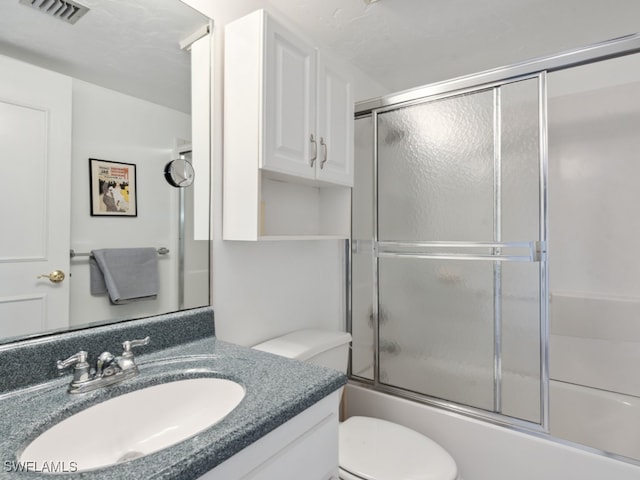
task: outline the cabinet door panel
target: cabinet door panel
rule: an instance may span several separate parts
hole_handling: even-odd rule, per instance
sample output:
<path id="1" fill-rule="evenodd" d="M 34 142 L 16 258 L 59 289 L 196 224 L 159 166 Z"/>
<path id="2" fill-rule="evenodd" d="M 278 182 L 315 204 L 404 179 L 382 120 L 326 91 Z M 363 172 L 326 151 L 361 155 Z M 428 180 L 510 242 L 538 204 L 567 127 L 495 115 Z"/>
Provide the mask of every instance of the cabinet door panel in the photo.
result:
<path id="1" fill-rule="evenodd" d="M 262 168 L 274 171 L 312 178 L 314 177 L 314 170 L 310 161 L 315 151 L 315 146 L 310 140 L 315 131 L 316 101 L 316 54 L 315 49 L 293 36 L 277 24 L 267 19 L 266 32 L 265 84 L 264 135 L 264 153 L 261 164 Z"/>
<path id="2" fill-rule="evenodd" d="M 319 123 L 318 127 L 319 147 L 317 171 L 317 178 L 326 181 L 351 186 L 353 185 L 353 144 L 354 106 L 351 80 L 324 58 L 320 57 L 319 62 L 319 72 L 318 115 Z"/>

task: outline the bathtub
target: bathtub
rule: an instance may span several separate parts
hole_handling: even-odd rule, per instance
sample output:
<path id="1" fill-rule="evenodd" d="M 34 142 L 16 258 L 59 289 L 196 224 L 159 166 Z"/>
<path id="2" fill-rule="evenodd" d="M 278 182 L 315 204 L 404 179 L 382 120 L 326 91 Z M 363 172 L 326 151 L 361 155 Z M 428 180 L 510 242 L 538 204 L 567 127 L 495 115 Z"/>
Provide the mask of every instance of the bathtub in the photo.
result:
<path id="1" fill-rule="evenodd" d="M 612 392 L 606 390 L 571 384 L 563 381 L 551 380 L 549 385 L 550 405 L 550 434 L 555 437 L 608 452 L 640 460 L 640 397 Z M 394 379 L 393 385 L 403 387 L 413 385 L 415 391 L 431 392 L 435 391 L 446 392 L 441 398 L 465 398 L 479 406 L 486 402 L 486 410 L 492 407 L 491 388 L 486 389 L 486 398 L 476 395 L 467 387 L 477 382 L 477 378 L 485 378 L 493 372 L 468 369 L 452 371 L 452 375 L 465 376 L 467 380 L 447 386 L 442 372 L 452 367 L 438 362 L 425 362 L 415 357 L 397 356 L 385 362 L 381 372 L 383 381 L 388 377 Z M 539 422 L 539 383 L 535 377 L 503 372 L 503 413 L 535 422 Z M 368 365 L 360 374 L 366 378 L 372 376 L 372 366 Z"/>
<path id="2" fill-rule="evenodd" d="M 550 383 L 550 432 L 553 436 L 602 450 L 633 458 L 640 459 L 640 398 L 553 380 Z"/>
<path id="3" fill-rule="evenodd" d="M 550 372 L 552 380 L 550 386 L 550 429 L 554 436 L 640 460 L 640 377 L 637 366 L 640 362 L 640 299 L 633 297 L 618 297 L 585 293 L 553 291 L 550 305 Z"/>
<path id="4" fill-rule="evenodd" d="M 349 383 L 346 389 L 346 417 L 357 415 L 373 416 L 405 425 L 428 436 L 441 445 L 452 455 L 458 465 L 461 476 L 466 480 L 565 480 L 569 479 L 592 480 L 640 480 L 640 466 L 610 458 L 541 437 L 502 427 L 483 421 L 379 392 Z M 636 427 L 630 423 L 631 428 Z"/>

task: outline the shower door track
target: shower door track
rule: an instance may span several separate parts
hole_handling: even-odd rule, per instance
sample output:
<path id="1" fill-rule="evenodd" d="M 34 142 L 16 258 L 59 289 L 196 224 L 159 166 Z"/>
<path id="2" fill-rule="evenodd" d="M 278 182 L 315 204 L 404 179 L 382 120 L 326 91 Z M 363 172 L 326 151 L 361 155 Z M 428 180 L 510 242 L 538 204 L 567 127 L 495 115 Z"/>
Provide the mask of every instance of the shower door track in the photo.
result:
<path id="1" fill-rule="evenodd" d="M 369 380 L 358 376 L 350 375 L 349 382 L 351 384 L 375 391 L 414 401 L 429 406 L 436 407 L 501 426 L 514 428 L 519 431 L 530 432 L 534 432 L 547 435 L 548 433 L 540 424 L 488 411 L 483 409 L 461 404 L 425 394 L 412 391 L 390 385 L 379 383 L 374 384 Z"/>
<path id="2" fill-rule="evenodd" d="M 423 86 L 388 95 L 375 99 L 357 102 L 355 106 L 355 117 L 371 115 L 374 111 L 380 112 L 389 107 L 394 108 L 405 105 L 420 99 L 432 98 L 452 92 L 461 93 L 468 89 L 490 88 L 495 84 L 499 84 L 522 77 L 534 76 L 543 71 L 550 72 L 556 71 L 640 52 L 640 34 L 633 34 L 575 49 L 510 65 Z"/>

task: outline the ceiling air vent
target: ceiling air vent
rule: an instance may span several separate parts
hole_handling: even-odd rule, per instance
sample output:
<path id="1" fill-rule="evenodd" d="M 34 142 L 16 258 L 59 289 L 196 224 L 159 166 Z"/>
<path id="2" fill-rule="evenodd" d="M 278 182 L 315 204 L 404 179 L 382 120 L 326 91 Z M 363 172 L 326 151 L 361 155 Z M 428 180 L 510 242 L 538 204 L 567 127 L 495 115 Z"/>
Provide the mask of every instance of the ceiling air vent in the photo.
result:
<path id="1" fill-rule="evenodd" d="M 19 3 L 32 7 L 52 17 L 57 18 L 68 23 L 73 24 L 76 22 L 89 11 L 89 8 L 70 0 L 19 0 Z"/>

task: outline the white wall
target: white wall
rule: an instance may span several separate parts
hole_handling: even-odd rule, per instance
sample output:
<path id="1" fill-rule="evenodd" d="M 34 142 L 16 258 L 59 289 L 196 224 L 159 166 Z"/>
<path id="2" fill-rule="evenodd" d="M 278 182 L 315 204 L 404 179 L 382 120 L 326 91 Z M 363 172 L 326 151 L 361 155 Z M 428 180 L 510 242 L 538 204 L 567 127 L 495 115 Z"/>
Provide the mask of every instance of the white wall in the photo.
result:
<path id="1" fill-rule="evenodd" d="M 573 410 L 577 428 L 555 428 L 553 416 L 562 400 L 551 394 L 551 432 L 606 450 L 622 453 L 640 459 L 640 441 L 636 434 L 621 448 L 607 438 L 606 431 L 616 431 L 618 439 L 624 438 L 623 432 L 614 426 L 618 410 L 622 413 L 623 425 L 634 424 L 635 406 L 640 402 L 640 379 L 637 374 L 637 366 L 640 361 L 640 281 L 640 260 L 637 254 L 637 239 L 640 232 L 640 219 L 638 215 L 640 166 L 638 162 L 640 114 L 640 55 L 634 55 L 549 74 L 549 197 L 550 233 L 549 252 L 551 301 L 550 306 L 550 378 L 569 384 L 591 387 L 583 391 L 591 396 L 609 392 L 607 402 L 600 401 L 597 414 L 590 414 L 582 408 Z M 591 432 L 605 430 L 597 437 Z"/>
<path id="2" fill-rule="evenodd" d="M 194 240 L 194 221 L 195 217 L 194 210 L 194 195 L 195 193 L 193 188 L 187 188 L 185 191 L 185 210 L 184 249 L 185 253 L 184 264 L 184 308 L 190 308 L 199 307 L 209 304 L 211 292 L 210 279 L 210 254 L 211 246 L 208 240 Z"/>
<path id="3" fill-rule="evenodd" d="M 165 164 L 172 159 L 172 152 L 177 138 L 191 139 L 191 120 L 189 115 L 85 82 L 73 79 L 73 84 L 71 228 L 72 248 L 79 252 L 86 252 L 98 248 L 137 247 L 168 247 L 171 251 L 169 255 L 159 257 L 160 288 L 157 299 L 116 306 L 111 305 L 106 295 L 92 296 L 89 291 L 88 257 L 72 258 L 70 284 L 71 296 L 70 313 L 71 325 L 102 321 L 107 319 L 145 316 L 177 309 L 177 235 L 178 191 L 165 181 L 163 171 Z M 136 164 L 138 200 L 138 217 L 92 217 L 89 213 L 89 158 L 94 158 Z"/>
<path id="4" fill-rule="evenodd" d="M 216 316 L 216 333 L 221 339 L 244 345 L 250 345 L 298 328 L 317 327 L 345 329 L 344 241 L 283 241 L 258 243 L 222 241 L 222 172 L 223 152 L 222 137 L 224 50 L 224 25 L 259 8 L 267 8 L 286 24 L 286 19 L 265 0 L 255 0 L 242 2 L 209 0 L 182 0 L 214 20 L 215 45 L 213 75 L 213 170 L 213 226 L 213 270 L 212 301 Z M 380 86 L 357 71 L 352 70 L 356 81 L 354 92 L 358 101 L 385 93 Z"/>

